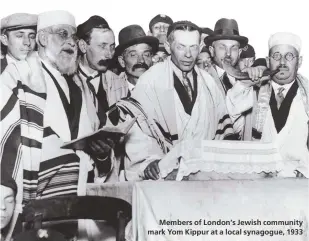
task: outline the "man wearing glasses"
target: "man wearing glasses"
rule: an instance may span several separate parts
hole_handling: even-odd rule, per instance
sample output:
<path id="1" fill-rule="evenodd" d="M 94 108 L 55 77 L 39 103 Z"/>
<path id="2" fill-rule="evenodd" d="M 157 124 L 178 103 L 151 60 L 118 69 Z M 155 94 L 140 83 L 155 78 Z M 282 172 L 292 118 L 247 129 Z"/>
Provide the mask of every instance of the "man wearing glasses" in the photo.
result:
<path id="1" fill-rule="evenodd" d="M 92 164 L 95 158 L 103 159 L 110 150 L 111 142 L 103 140 L 93 143 L 84 151 L 60 148 L 64 143 L 96 131 L 100 124 L 89 88 L 85 86 L 76 73 L 77 67 L 77 44 L 75 18 L 69 13 L 65 11 L 51 11 L 42 13 L 38 16 L 37 35 L 38 52 L 21 61 L 8 65 L 1 77 L 0 83 L 3 95 L 0 102 L 1 114 L 1 126 L 3 135 L 1 135 L 1 162 L 16 181 L 18 185 L 17 203 L 26 202 L 32 199 L 72 194 L 84 195 L 89 171 L 93 169 Z"/>
<path id="2" fill-rule="evenodd" d="M 253 102 L 253 88 L 248 86 L 243 93 L 245 93 L 242 97 L 247 96 L 248 99 L 236 102 L 233 98 L 228 99 L 235 102 L 233 104 L 239 103 L 238 108 L 242 108 L 242 113 L 253 107 L 252 130 L 252 140 L 260 140 L 266 142 L 276 142 L 280 151 L 282 158 L 286 163 L 281 174 L 288 176 L 308 176 L 309 149 L 308 136 L 309 97 L 308 80 L 297 72 L 302 62 L 302 56 L 300 56 L 301 48 L 301 39 L 297 36 L 291 33 L 276 33 L 269 38 L 269 55 L 266 59 L 269 70 L 280 70 L 268 83 L 262 85 L 258 91 L 257 100 Z M 238 114 L 234 113 L 230 116 L 234 118 L 240 115 L 239 111 Z M 232 111 L 236 109 L 231 108 Z"/>

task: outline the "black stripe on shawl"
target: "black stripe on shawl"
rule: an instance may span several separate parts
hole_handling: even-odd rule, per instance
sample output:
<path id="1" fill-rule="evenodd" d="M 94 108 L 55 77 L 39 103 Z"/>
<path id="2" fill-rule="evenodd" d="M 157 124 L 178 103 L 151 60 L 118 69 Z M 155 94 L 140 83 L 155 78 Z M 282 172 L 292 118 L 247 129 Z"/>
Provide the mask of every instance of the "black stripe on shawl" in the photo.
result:
<path id="1" fill-rule="evenodd" d="M 226 125 L 225 125 L 223 129 L 220 129 L 216 131 L 215 135 L 221 135 L 229 128 L 233 129 L 233 125 L 232 124 L 228 124 Z"/>
<path id="2" fill-rule="evenodd" d="M 12 110 L 16 104 L 16 103 L 18 100 L 17 96 L 13 93 L 12 94 L 8 100 L 7 102 L 2 109 L 0 113 L 0 119 L 1 121 L 5 119 L 6 117 Z"/>
<path id="3" fill-rule="evenodd" d="M 59 139 L 59 135 L 55 132 L 54 131 L 50 126 L 46 127 L 45 126 L 43 133 L 43 137 L 47 137 L 52 135 L 56 135 Z"/>
<path id="4" fill-rule="evenodd" d="M 262 133 L 257 131 L 257 129 L 253 128 L 252 131 L 252 137 L 259 140 L 261 139 Z"/>
<path id="5" fill-rule="evenodd" d="M 21 131 L 20 124 L 17 124 L 12 130 L 11 128 L 9 133 L 6 133 L 7 137 L 3 146 L 3 153 L 1 161 L 1 168 L 5 168 L 7 170 L 8 174 L 12 176 L 13 178 L 15 169 L 18 159 L 18 153 L 19 155 L 18 149 L 20 148 L 21 144 Z"/>
<path id="6" fill-rule="evenodd" d="M 70 163 L 79 162 L 79 158 L 75 153 L 71 153 L 69 154 L 68 154 L 60 156 L 50 159 L 47 160 L 43 162 L 41 162 L 40 167 L 40 171 L 45 171 L 54 167 L 61 165 L 65 165 Z"/>
<path id="7" fill-rule="evenodd" d="M 24 179 L 29 181 L 36 180 L 37 182 L 38 176 L 38 171 L 33 171 L 25 170 L 25 168 L 23 171 L 23 175 Z M 25 184 L 30 185 L 37 185 L 37 183 L 33 184 L 35 183 L 31 184 L 26 182 L 24 182 Z"/>
<path id="8" fill-rule="evenodd" d="M 20 113 L 21 119 L 25 120 L 29 122 L 34 123 L 41 127 L 43 126 L 43 114 L 38 111 L 37 110 L 32 108 L 28 106 L 22 105 L 21 103 L 20 108 Z"/>
<path id="9" fill-rule="evenodd" d="M 221 124 L 227 119 L 231 117 L 227 114 L 225 115 L 219 120 L 219 124 Z"/>
<path id="10" fill-rule="evenodd" d="M 42 145 L 42 143 L 33 139 L 28 138 L 23 136 L 21 136 L 21 143 L 25 146 L 32 148 L 36 148 L 41 149 Z"/>

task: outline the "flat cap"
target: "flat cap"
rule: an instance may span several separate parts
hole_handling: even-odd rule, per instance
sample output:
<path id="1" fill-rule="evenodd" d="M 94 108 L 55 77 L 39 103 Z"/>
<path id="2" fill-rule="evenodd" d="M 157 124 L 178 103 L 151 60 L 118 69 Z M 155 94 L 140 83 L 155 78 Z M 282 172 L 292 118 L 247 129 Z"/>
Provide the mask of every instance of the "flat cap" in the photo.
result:
<path id="1" fill-rule="evenodd" d="M 173 24 L 173 20 L 168 16 L 163 14 L 159 14 L 157 15 L 150 21 L 149 26 L 149 30 L 151 31 L 152 26 L 159 22 L 161 22 L 166 23 L 170 25 Z"/>
<path id="2" fill-rule="evenodd" d="M 241 52 L 240 57 L 241 59 L 245 58 L 248 58 L 255 57 L 255 51 L 253 47 L 249 44 L 247 44 L 243 49 L 242 47 L 242 52 Z"/>
<path id="3" fill-rule="evenodd" d="M 80 39 L 82 38 L 89 32 L 94 28 L 101 26 L 103 27 L 110 28 L 109 25 L 105 19 L 100 16 L 94 15 L 95 16 L 91 16 L 88 20 L 81 24 L 77 26 L 77 35 Z"/>
<path id="4" fill-rule="evenodd" d="M 191 27 L 192 28 L 196 30 L 201 34 L 201 30 L 200 27 L 199 27 L 195 24 L 189 21 L 179 21 L 177 22 L 176 22 L 169 26 L 167 34 L 167 38 L 169 36 L 171 32 L 175 30 L 180 29 L 185 26 Z"/>
<path id="5" fill-rule="evenodd" d="M 17 13 L 10 15 L 2 19 L 1 20 L 1 32 L 5 30 L 12 30 L 24 28 L 36 28 L 38 19 L 38 15 L 25 13 Z"/>

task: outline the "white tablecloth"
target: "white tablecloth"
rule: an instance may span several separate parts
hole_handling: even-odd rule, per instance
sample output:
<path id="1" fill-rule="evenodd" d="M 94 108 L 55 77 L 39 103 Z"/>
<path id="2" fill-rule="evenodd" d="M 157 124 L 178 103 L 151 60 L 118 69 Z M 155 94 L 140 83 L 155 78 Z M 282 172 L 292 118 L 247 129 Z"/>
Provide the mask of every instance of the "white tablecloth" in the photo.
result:
<path id="1" fill-rule="evenodd" d="M 300 240 L 303 241 L 308 240 L 308 224 L 309 200 L 308 179 L 263 179 L 261 180 L 247 180 L 241 181 L 237 180 L 215 181 L 185 181 L 181 182 L 167 181 L 150 181 L 138 182 L 134 184 L 133 195 L 133 240 L 144 241 L 163 241 L 202 240 L 209 241 L 228 240 L 230 241 L 255 240 L 259 241 L 264 240 L 271 241 L 275 240 L 286 241 Z M 279 225 L 275 226 L 267 226 L 237 225 L 237 224 L 238 220 L 251 220 L 251 219 L 263 221 L 297 221 L 302 222 L 302 226 L 293 225 L 283 226 Z M 286 234 L 283 236 L 244 236 L 244 230 L 281 230 Z M 219 225 L 212 226 L 206 225 L 194 225 L 194 222 L 201 219 L 206 221 L 235 221 L 236 225 Z M 211 235 L 211 231 L 206 235 L 192 236 L 192 233 L 185 233 L 186 229 L 199 230 L 222 230 L 225 235 Z M 171 221 L 192 221 L 193 225 L 160 225 L 160 220 Z M 242 235 L 226 235 L 226 229 L 231 230 L 242 230 Z M 165 231 L 165 235 L 148 235 L 149 229 L 155 232 L 161 230 Z M 182 231 L 182 234 L 174 235 L 168 235 L 168 229 Z M 288 235 L 287 229 L 291 229 L 290 233 L 294 233 L 303 231 L 303 235 Z"/>

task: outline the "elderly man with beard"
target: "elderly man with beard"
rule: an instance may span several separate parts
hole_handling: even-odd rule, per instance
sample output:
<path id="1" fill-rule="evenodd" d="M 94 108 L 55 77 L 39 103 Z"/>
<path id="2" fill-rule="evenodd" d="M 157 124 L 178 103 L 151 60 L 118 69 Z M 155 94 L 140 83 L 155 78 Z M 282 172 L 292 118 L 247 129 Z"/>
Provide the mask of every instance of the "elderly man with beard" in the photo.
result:
<path id="1" fill-rule="evenodd" d="M 153 66 L 141 76 L 129 100 L 117 102 L 118 112 L 116 108 L 110 111 L 109 116 L 113 118 L 118 114 L 120 119 L 130 116 L 138 117 L 136 125 L 132 127 L 125 139 L 125 150 L 124 169 L 123 176 L 125 180 L 159 179 L 159 171 L 158 163 L 176 144 L 186 140 L 221 140 L 234 134 L 223 96 L 212 77 L 206 71 L 199 69 L 196 65 L 196 60 L 200 51 L 201 30 L 194 23 L 187 21 L 180 21 L 171 25 L 168 30 L 166 48 L 171 55 L 163 63 L 159 63 Z"/>
<path id="2" fill-rule="evenodd" d="M 3 57 L 1 61 L 0 73 L 2 73 L 8 64 L 14 62 L 25 59 L 34 49 L 36 45 L 35 40 L 36 35 L 37 15 L 30 14 L 24 13 L 16 13 L 1 19 L 1 50 Z"/>
<path id="3" fill-rule="evenodd" d="M 137 25 L 129 25 L 121 30 L 119 33 L 119 44 L 116 48 L 116 52 L 115 54 L 118 59 L 120 66 L 125 69 L 125 72 L 121 73 L 120 77 L 124 79 L 127 83 L 130 91 L 132 91 L 137 83 L 140 76 L 153 65 L 152 56 L 157 52 L 158 48 L 159 42 L 156 38 L 151 36 L 147 36 L 141 26 Z"/>
<path id="4" fill-rule="evenodd" d="M 104 160 L 109 152 L 111 147 L 102 140 L 90 144 L 85 151 L 66 149 L 60 148 L 64 143 L 93 132 L 98 129 L 100 124 L 89 90 L 78 77 L 75 73 L 77 68 L 77 51 L 75 18 L 69 13 L 65 11 L 51 11 L 40 14 L 38 18 L 37 34 L 38 54 L 34 54 L 23 61 L 8 65 L 0 78 L 1 89 L 3 94 L 1 100 L 1 125 L 2 129 L 1 144 L 1 162 L 16 181 L 18 186 L 16 201 L 19 208 L 21 204 L 33 199 L 50 197 L 62 195 L 85 195 L 88 171 L 92 170 L 93 159 L 97 158 Z"/>
<path id="5" fill-rule="evenodd" d="M 82 54 L 78 69 L 78 73 L 81 79 L 85 81 L 91 91 L 95 105 L 97 109 L 99 116 L 102 116 L 109 108 L 112 105 L 120 99 L 127 96 L 128 92 L 128 87 L 126 82 L 111 71 L 108 68 L 113 58 L 115 51 L 115 39 L 114 34 L 105 19 L 99 16 L 93 16 L 77 27 L 77 35 L 79 39 L 78 45 Z"/>
<path id="6" fill-rule="evenodd" d="M 222 18 L 216 22 L 213 34 L 210 35 L 205 38 L 205 44 L 208 46 L 214 61 L 215 67 L 217 74 L 215 75 L 211 74 L 215 79 L 223 95 L 229 97 L 229 95 L 240 94 L 239 89 L 241 88 L 242 82 L 236 79 L 225 72 L 223 68 L 223 60 L 231 65 L 231 66 L 236 68 L 243 48 L 248 44 L 248 38 L 240 35 L 237 22 L 233 19 L 228 19 Z M 246 139 L 246 117 L 248 117 L 244 115 L 239 117 L 234 123 L 234 130 L 239 135 L 234 137 L 237 139 Z M 262 77 L 263 71 L 267 68 L 263 66 L 253 67 L 244 69 L 243 72 L 247 72 L 249 74 L 249 78 L 253 80 L 255 84 L 259 84 L 259 78 Z"/>
<path id="7" fill-rule="evenodd" d="M 248 82 L 242 85 L 242 95 L 231 95 L 228 101 L 228 106 L 233 119 L 237 118 L 245 112 L 252 109 L 253 114 L 250 122 L 251 126 L 251 136 L 250 140 L 259 140 L 265 142 L 275 142 L 286 165 L 279 174 L 287 177 L 304 176 L 309 177 L 309 80 L 297 72 L 302 63 L 301 48 L 301 39 L 295 34 L 283 32 L 279 32 L 271 36 L 269 40 L 269 54 L 266 59 L 269 70 L 275 70 L 279 69 L 279 72 L 273 76 L 271 80 L 261 85 L 257 92 L 252 88 L 253 83 Z"/>

